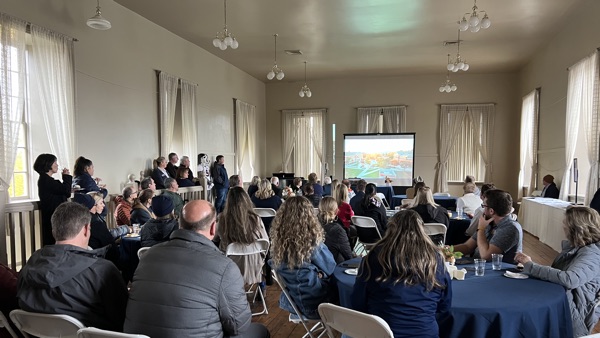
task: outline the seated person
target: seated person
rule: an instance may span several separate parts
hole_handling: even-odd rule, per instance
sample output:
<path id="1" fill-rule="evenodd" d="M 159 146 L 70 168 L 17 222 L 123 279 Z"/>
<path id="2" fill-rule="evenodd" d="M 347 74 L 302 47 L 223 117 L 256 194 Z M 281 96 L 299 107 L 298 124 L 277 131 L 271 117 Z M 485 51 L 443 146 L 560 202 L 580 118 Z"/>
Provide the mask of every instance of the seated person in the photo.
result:
<path id="1" fill-rule="evenodd" d="M 321 199 L 321 195 L 317 195 L 315 192 L 312 184 L 307 184 L 303 186 L 302 196 L 304 197 L 310 201 L 314 208 L 318 208 Z"/>
<path id="2" fill-rule="evenodd" d="M 474 194 L 475 189 L 477 188 L 474 183 L 465 183 L 463 186 L 464 195 L 458 198 L 456 206 L 457 210 L 461 209 L 466 214 L 473 215 L 475 211 L 479 208 L 481 204 L 481 200 L 480 196 Z"/>
<path id="3" fill-rule="evenodd" d="M 242 187 L 243 189 L 243 183 L 239 175 L 231 175 L 229 178 L 229 188 L 231 189 L 235 187 Z"/>
<path id="4" fill-rule="evenodd" d="M 332 184 L 331 186 L 332 181 L 331 177 L 327 176 L 324 179 L 323 184 L 324 182 L 323 189 L 323 196 L 332 196 Z"/>
<path id="5" fill-rule="evenodd" d="M 19 308 L 17 296 L 17 285 L 18 273 L 0 261 L 0 310 L 5 317 L 8 318 L 11 311 Z M 0 338 L 12 338 L 8 331 L 4 328 L 0 328 Z M 10 323 L 13 331 L 18 332 L 18 330 L 11 321 Z"/>
<path id="6" fill-rule="evenodd" d="M 301 177 L 295 177 L 293 181 L 293 183 L 291 187 L 293 192 L 297 195 L 296 196 L 302 195 L 302 190 L 303 182 Z"/>
<path id="7" fill-rule="evenodd" d="M 282 190 L 280 187 L 280 182 L 278 177 L 274 176 L 270 179 L 272 189 L 274 192 L 277 197 L 282 198 Z"/>
<path id="8" fill-rule="evenodd" d="M 346 179 L 343 179 L 342 181 L 342 185 L 344 185 L 347 187 L 348 191 L 348 197 L 346 202 L 349 202 L 356 194 L 351 188 L 351 184 L 350 180 Z"/>
<path id="9" fill-rule="evenodd" d="M 338 206 L 336 200 L 330 196 L 325 196 L 321 201 L 319 207 L 318 219 L 320 223 L 325 231 L 325 239 L 324 243 L 332 254 L 337 264 L 338 264 L 352 258 L 353 254 L 349 239 L 346 231 L 338 220 Z"/>
<path id="10" fill-rule="evenodd" d="M 509 193 L 499 190 L 488 190 L 483 203 L 484 211 L 479 220 L 477 232 L 463 244 L 455 245 L 453 250 L 479 258 L 490 260 L 493 253 L 503 254 L 503 261 L 509 263 L 514 263 L 515 252 L 522 252 L 522 226 L 511 218 L 512 198 Z"/>
<path id="11" fill-rule="evenodd" d="M 172 178 L 169 178 L 165 180 L 166 189 L 163 191 L 162 195 L 171 198 L 173 204 L 175 215 L 180 215 L 182 209 L 184 204 L 184 200 L 178 192 L 179 187 L 176 180 Z"/>
<path id="12" fill-rule="evenodd" d="M 334 259 L 324 242 L 323 229 L 315 217 L 312 205 L 305 197 L 289 197 L 279 210 L 271 226 L 270 232 L 272 243 L 270 266 L 275 270 L 286 285 L 290 296 L 303 315 L 310 319 L 320 319 L 317 306 L 321 303 L 334 301 L 337 293 L 332 288 L 330 278 L 334 271 L 336 264 Z M 290 313 L 294 313 L 292 308 L 285 296 L 281 294 L 279 302 L 280 307 Z"/>
<path id="13" fill-rule="evenodd" d="M 414 198 L 413 205 L 410 209 L 418 213 L 422 219 L 423 223 L 437 223 L 444 224 L 448 228 L 450 223 L 447 210 L 441 206 L 437 205 L 434 200 L 430 187 L 421 187 L 416 193 L 416 197 Z M 432 238 L 437 245 L 439 242 L 443 242 L 443 236 L 438 236 L 441 238 Z"/>
<path id="14" fill-rule="evenodd" d="M 595 307 L 600 289 L 600 245 L 600 216 L 595 210 L 585 207 L 572 206 L 566 209 L 563 229 L 567 239 L 562 242 L 563 250 L 550 266 L 543 266 L 532 262 L 531 257 L 522 253 L 517 253 L 515 260 L 524 265 L 524 272 L 534 277 L 561 285 L 565 288 L 570 307 L 573 326 L 574 336 L 578 337 L 588 335 L 598 321 L 599 314 Z"/>
<path id="15" fill-rule="evenodd" d="M 600 189 L 598 189 L 595 193 L 590 203 L 590 208 L 591 208 L 599 212 L 600 212 Z"/>
<path id="16" fill-rule="evenodd" d="M 366 185 L 365 192 L 363 199 L 355 211 L 354 209 L 355 215 L 369 217 L 373 219 L 377 225 L 377 226 L 382 237 L 385 232 L 387 224 L 387 219 L 386 210 L 381 200 L 377 196 L 376 184 L 370 183 Z M 373 229 L 365 229 L 357 226 L 357 233 L 361 240 L 362 241 L 370 243 L 374 242 L 378 240 L 377 234 L 372 232 Z"/>
<path id="17" fill-rule="evenodd" d="M 258 185 L 258 189 L 255 194 L 251 196 L 251 200 L 256 208 L 271 208 L 277 211 L 282 204 L 282 199 L 276 195 L 272 189 L 271 182 L 266 179 L 262 179 Z"/>
<path id="18" fill-rule="evenodd" d="M 88 245 L 91 229 L 91 215 L 89 209 L 75 202 L 65 202 L 58 207 L 52 216 L 52 232 L 57 244 L 46 246 L 33 254 L 21 271 L 18 280 L 18 296 L 20 308 L 26 311 L 43 313 L 64 314 L 71 316 L 82 322 L 85 326 L 120 332 L 123 328 L 128 292 L 120 272 L 112 263 L 101 257 L 101 250 L 89 250 Z"/>
<path id="19" fill-rule="evenodd" d="M 182 156 L 182 157 L 180 160 L 180 164 L 177 170 L 179 170 L 179 168 L 182 168 L 187 169 L 188 173 L 187 177 L 190 181 L 195 182 L 194 177 L 193 171 L 189 168 L 191 164 L 188 156 Z"/>
<path id="20" fill-rule="evenodd" d="M 474 184 L 475 185 L 475 189 L 473 193 L 478 196 L 480 196 L 481 193 L 479 188 L 476 186 L 475 181 L 475 177 L 471 175 L 467 175 L 465 178 L 464 182 L 465 184 L 470 183 Z"/>
<path id="21" fill-rule="evenodd" d="M 195 186 L 195 185 L 193 181 L 189 176 L 190 170 L 191 169 L 181 166 L 177 169 L 176 176 L 176 181 L 179 187 L 191 187 Z"/>
<path id="22" fill-rule="evenodd" d="M 252 179 L 248 188 L 248 194 L 250 197 L 254 196 L 254 195 L 258 189 L 258 186 L 261 180 L 259 176 L 254 176 Z"/>
<path id="23" fill-rule="evenodd" d="M 369 252 L 360 265 L 352 294 L 352 309 L 378 316 L 388 323 L 395 337 L 439 337 L 439 331 L 436 319 L 436 314 L 450 310 L 452 298 L 451 278 L 446 271 L 443 258 L 439 250 L 424 231 L 423 223 L 417 213 L 409 209 L 395 214 L 391 219 L 385 235 Z M 383 266 L 382 261 L 388 263 Z"/>
<path id="24" fill-rule="evenodd" d="M 323 194 L 323 187 L 320 185 L 318 181 L 318 177 L 316 173 L 312 173 L 308 175 L 308 181 L 306 185 L 312 185 L 313 190 L 315 195 L 319 196 L 319 201 Z M 332 187 L 332 191 L 333 191 L 335 187 Z"/>
<path id="25" fill-rule="evenodd" d="M 551 175 L 547 175 L 543 177 L 543 183 L 544 187 L 541 194 L 541 197 L 551 198 L 558 199 L 559 197 L 559 190 L 554 182 L 554 177 Z"/>
<path id="26" fill-rule="evenodd" d="M 151 177 L 145 177 L 140 183 L 141 190 L 149 189 L 153 191 L 153 192 L 156 191 L 156 185 L 154 181 Z"/>
<path id="27" fill-rule="evenodd" d="M 80 188 L 78 192 L 83 193 L 87 193 L 93 191 L 98 191 L 102 193 L 105 198 L 108 194 L 108 192 L 104 185 L 98 183 L 102 180 L 99 177 L 93 178 L 95 172 L 94 167 L 92 161 L 82 156 L 80 156 L 76 161 L 74 167 L 74 175 L 72 183 L 75 187 L 77 184 Z"/>
<path id="28" fill-rule="evenodd" d="M 350 199 L 349 203 L 355 213 L 363 199 L 365 192 L 365 190 L 367 183 L 364 179 L 362 179 L 357 182 L 356 187 L 356 195 Z"/>
<path id="29" fill-rule="evenodd" d="M 350 228 L 351 223 L 351 219 L 354 214 L 352 207 L 347 203 L 348 199 L 348 189 L 346 185 L 340 184 L 335 192 L 335 199 L 338 205 L 338 209 L 337 214 L 338 219 L 346 229 Z"/>
<path id="30" fill-rule="evenodd" d="M 151 208 L 152 198 L 153 200 L 154 191 L 150 189 L 145 189 L 140 192 L 137 200 L 132 209 L 131 216 L 130 220 L 132 224 L 138 224 L 142 225 L 151 219 L 156 218 Z"/>
<path id="31" fill-rule="evenodd" d="M 160 195 L 152 198 L 152 208 L 157 219 L 151 219 L 142 226 L 140 233 L 142 247 L 151 247 L 157 244 L 168 241 L 172 232 L 178 228 L 178 224 L 174 214 L 174 205 L 172 199 L 166 196 Z"/>
<path id="32" fill-rule="evenodd" d="M 413 189 L 411 193 L 410 198 L 408 196 L 407 199 L 409 201 L 404 201 L 404 204 L 401 205 L 401 208 L 404 209 L 410 208 L 414 206 L 415 200 L 415 196 L 419 190 L 420 189 L 426 187 L 426 186 L 425 182 L 421 181 L 420 181 L 416 183 L 415 184 L 413 188 L 408 188 L 407 191 L 407 197 L 408 195 L 408 189 Z M 435 204 L 435 200 L 433 200 L 434 202 Z"/>
<path id="33" fill-rule="evenodd" d="M 125 187 L 122 192 L 122 195 L 115 198 L 115 203 L 117 203 L 114 214 L 116 223 L 118 225 L 126 225 L 131 226 L 131 214 L 135 200 L 138 196 L 138 190 L 132 187 Z"/>
<path id="34" fill-rule="evenodd" d="M 484 208 L 480 205 L 475 211 L 472 219 L 470 224 L 468 228 L 465 232 L 465 235 L 472 236 L 476 232 L 481 215 L 483 214 Z M 490 190 L 497 189 L 493 183 L 486 183 L 482 185 L 481 190 L 480 198 L 480 202 L 482 205 L 484 200 L 486 191 Z"/>

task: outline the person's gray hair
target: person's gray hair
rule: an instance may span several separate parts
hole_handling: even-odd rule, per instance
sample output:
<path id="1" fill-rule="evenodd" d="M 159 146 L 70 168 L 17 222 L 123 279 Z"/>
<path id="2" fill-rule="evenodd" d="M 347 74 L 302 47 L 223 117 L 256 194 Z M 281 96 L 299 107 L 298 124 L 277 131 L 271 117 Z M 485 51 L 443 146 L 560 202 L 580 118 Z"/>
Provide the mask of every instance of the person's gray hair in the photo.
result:
<path id="1" fill-rule="evenodd" d="M 165 180 L 165 187 L 168 189 L 172 187 L 173 183 L 176 183 L 176 180 L 173 178 L 168 178 L 166 179 Z"/>
<path id="2" fill-rule="evenodd" d="M 181 165 L 183 164 L 185 160 L 189 160 L 189 157 L 187 156 L 182 156 L 180 159 L 180 165 Z"/>
<path id="3" fill-rule="evenodd" d="M 279 178 L 277 176 L 273 176 L 270 181 L 271 183 L 277 185 L 279 182 Z"/>
<path id="4" fill-rule="evenodd" d="M 149 187 L 152 183 L 152 179 L 151 177 L 147 177 L 143 179 L 140 184 L 142 190 L 146 189 L 150 188 Z"/>
<path id="5" fill-rule="evenodd" d="M 90 224 L 91 218 L 90 210 L 81 204 L 74 202 L 66 202 L 59 205 L 54 212 L 51 218 L 52 234 L 56 241 L 63 241 L 75 238 L 84 226 Z"/>
<path id="6" fill-rule="evenodd" d="M 216 218 L 216 211 L 215 207 L 210 203 L 210 213 L 206 217 L 202 218 L 197 221 L 193 222 L 186 219 L 185 208 L 179 219 L 179 228 L 196 232 L 199 231 L 203 231 L 207 230 Z"/>

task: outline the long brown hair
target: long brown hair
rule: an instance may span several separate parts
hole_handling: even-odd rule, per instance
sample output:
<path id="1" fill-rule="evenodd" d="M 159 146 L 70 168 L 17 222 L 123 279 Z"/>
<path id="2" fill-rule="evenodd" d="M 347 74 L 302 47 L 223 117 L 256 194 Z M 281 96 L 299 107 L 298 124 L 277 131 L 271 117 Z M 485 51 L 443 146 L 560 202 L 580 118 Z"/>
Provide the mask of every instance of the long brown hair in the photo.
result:
<path id="1" fill-rule="evenodd" d="M 366 281 L 373 278 L 378 282 L 386 282 L 391 281 L 395 284 L 400 283 L 410 286 L 424 283 L 428 291 L 444 286 L 435 278 L 438 266 L 442 261 L 441 252 L 425 232 L 422 219 L 414 210 L 406 210 L 397 213 L 391 218 L 384 236 L 367 255 L 363 262 L 361 277 L 365 276 Z M 382 274 L 378 276 L 371 276 L 371 269 L 369 262 L 372 255 L 376 255 L 377 260 L 382 269 Z"/>
<path id="2" fill-rule="evenodd" d="M 290 269 L 299 267 L 304 263 L 310 261 L 311 256 L 314 251 L 324 240 L 324 231 L 314 214 L 314 208 L 309 200 L 301 196 L 295 196 L 287 199 L 279 209 L 271 225 L 270 234 L 272 246 L 271 247 L 271 255 L 276 267 L 285 262 Z"/>
<path id="3" fill-rule="evenodd" d="M 261 224 L 259 217 L 254 211 L 254 206 L 250 198 L 246 192 L 242 187 L 233 187 L 228 191 L 226 203 L 223 212 L 219 215 L 218 226 L 218 231 L 222 239 L 227 243 L 232 243 L 251 244 L 259 237 Z"/>

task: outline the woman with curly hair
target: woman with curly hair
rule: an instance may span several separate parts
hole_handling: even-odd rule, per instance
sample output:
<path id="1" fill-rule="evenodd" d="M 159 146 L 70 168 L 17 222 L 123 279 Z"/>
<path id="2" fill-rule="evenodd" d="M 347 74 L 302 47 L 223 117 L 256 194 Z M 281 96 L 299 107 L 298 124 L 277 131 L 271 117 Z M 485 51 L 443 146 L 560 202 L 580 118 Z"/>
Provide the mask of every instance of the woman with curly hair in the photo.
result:
<path id="1" fill-rule="evenodd" d="M 379 316 L 388 323 L 394 333 L 394 337 L 439 337 L 439 331 L 435 313 L 447 311 L 451 305 L 452 293 L 450 275 L 445 271 L 444 260 L 440 251 L 425 232 L 422 221 L 418 214 L 410 209 L 395 214 L 388 224 L 388 228 L 381 241 L 377 242 L 361 263 L 352 295 L 352 309 Z"/>
<path id="2" fill-rule="evenodd" d="M 253 211 L 254 206 L 245 190 L 241 187 L 233 187 L 228 192 L 225 206 L 223 212 L 219 215 L 218 222 L 218 233 L 220 237 L 220 241 L 219 248 L 225 253 L 229 244 L 234 243 L 245 245 L 253 244 L 259 239 L 269 239 L 261 218 Z M 262 262 L 264 258 L 259 254 L 255 254 L 251 256 L 231 256 L 232 260 L 238 265 L 243 276 L 245 283 L 250 284 L 262 282 Z"/>
<path id="3" fill-rule="evenodd" d="M 334 198 L 326 195 L 320 202 L 319 207 L 318 219 L 325 231 L 325 244 L 332 254 L 335 260 L 338 264 L 353 257 L 352 250 L 347 233 L 339 222 L 338 204 Z"/>
<path id="4" fill-rule="evenodd" d="M 334 301 L 329 297 L 335 297 L 336 291 L 330 292 L 330 277 L 335 269 L 336 263 L 331 253 L 323 242 L 324 238 L 323 230 L 314 214 L 312 205 L 306 198 L 298 196 L 288 198 L 278 211 L 271 227 L 271 267 L 276 270 L 287 286 L 290 296 L 304 316 L 311 319 L 320 319 L 317 309 L 320 303 Z M 283 294 L 280 298 L 280 307 L 293 314 L 293 309 Z"/>
<path id="5" fill-rule="evenodd" d="M 578 206 L 573 206 L 566 209 L 563 227 L 566 238 L 562 243 L 563 250 L 554 261 L 551 266 L 544 266 L 534 263 L 529 256 L 522 253 L 517 253 L 514 260 L 523 264 L 525 273 L 537 278 L 561 285 L 565 288 L 570 307 L 574 333 L 575 337 L 587 335 L 598 321 L 599 315 L 594 306 L 597 302 L 600 289 L 600 267 L 598 263 L 600 259 L 600 216 L 597 211 L 588 207 Z"/>

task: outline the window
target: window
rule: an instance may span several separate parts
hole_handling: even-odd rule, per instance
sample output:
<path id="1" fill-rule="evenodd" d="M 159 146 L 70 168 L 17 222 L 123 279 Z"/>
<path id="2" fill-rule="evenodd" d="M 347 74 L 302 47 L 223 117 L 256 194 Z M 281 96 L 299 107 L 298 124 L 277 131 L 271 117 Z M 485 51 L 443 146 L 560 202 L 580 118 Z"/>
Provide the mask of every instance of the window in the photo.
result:
<path id="1" fill-rule="evenodd" d="M 283 111 L 283 142 L 284 146 L 283 161 L 282 167 L 285 172 L 294 172 L 296 176 L 300 176 L 307 177 L 307 175 L 314 172 L 319 177 L 322 175 L 325 155 L 325 139 L 324 135 L 325 109 L 314 109 L 310 110 L 287 110 Z"/>
<path id="2" fill-rule="evenodd" d="M 478 148 L 479 139 L 480 135 L 473 134 L 474 123 L 481 123 L 481 121 L 474 122 L 469 115 L 465 115 L 451 150 L 448 160 L 449 165 L 448 170 L 448 181 L 453 182 L 462 182 L 467 175 L 473 175 L 477 180 L 482 180 L 485 175 L 485 166 Z"/>
<path id="3" fill-rule="evenodd" d="M 537 168 L 538 123 L 539 117 L 539 89 L 535 89 L 523 98 L 521 118 L 520 155 L 519 189 L 518 194 L 519 199 L 530 194 L 535 188 Z"/>
<path id="4" fill-rule="evenodd" d="M 27 137 L 27 123 L 22 123 L 19 130 L 19 135 L 13 176 L 12 177 L 8 191 L 10 200 L 17 200 L 28 199 L 31 197 L 30 180 L 30 168 L 32 168 L 32 164 L 30 164 Z"/>
<path id="5" fill-rule="evenodd" d="M 358 124 L 358 133 L 397 133 L 405 131 L 406 119 L 406 106 L 391 106 L 387 107 L 375 107 L 357 108 Z"/>

